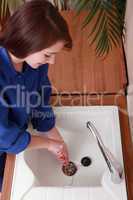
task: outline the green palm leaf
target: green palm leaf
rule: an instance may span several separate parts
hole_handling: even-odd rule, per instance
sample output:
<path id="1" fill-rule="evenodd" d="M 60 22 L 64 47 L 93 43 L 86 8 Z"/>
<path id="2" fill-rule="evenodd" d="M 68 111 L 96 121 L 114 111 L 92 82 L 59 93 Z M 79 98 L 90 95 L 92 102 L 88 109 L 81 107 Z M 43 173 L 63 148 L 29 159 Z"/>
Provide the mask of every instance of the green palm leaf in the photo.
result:
<path id="1" fill-rule="evenodd" d="M 91 12 L 89 10 L 89 13 L 85 19 L 84 20 L 82 25 L 82 29 L 86 27 L 86 25 L 88 25 L 98 12 L 99 10 L 100 2 L 96 0 L 94 0 L 94 2 Z"/>
<path id="2" fill-rule="evenodd" d="M 76 10 L 76 15 L 79 15 L 81 11 L 89 6 L 91 0 L 86 0 L 78 1 L 80 0 L 76 1 L 73 1 L 73 3 L 71 3 L 72 5 Z"/>
<path id="3" fill-rule="evenodd" d="M 68 7 L 69 1 L 67 0 L 53 0 L 53 3 L 55 7 L 61 10 L 68 10 L 69 6 Z"/>
<path id="4" fill-rule="evenodd" d="M 8 0 L 1 0 L 0 6 L 1 12 L 1 19 L 5 17 L 6 15 L 8 4 Z"/>
<path id="5" fill-rule="evenodd" d="M 24 0 L 1 0 L 0 4 L 1 18 L 2 20 L 6 15 L 9 8 L 9 12 L 13 12 L 15 10 L 23 3 L 24 3 Z"/>
<path id="6" fill-rule="evenodd" d="M 95 18 L 95 23 L 91 29 L 90 33 L 89 33 L 88 37 L 90 44 L 91 45 L 95 43 L 96 48 L 96 52 L 99 56 L 102 55 L 109 53 L 113 46 L 118 46 L 121 44 L 122 34 L 123 34 L 124 20 L 126 4 L 126 0 L 107 0 L 109 1 L 101 0 L 92 0 L 88 1 L 82 0 L 76 0 L 75 8 L 78 16 L 83 10 L 87 4 L 88 3 L 90 3 L 88 11 L 88 13 L 85 18 L 82 24 L 81 28 L 83 29 L 90 24 L 93 19 Z"/>
<path id="7" fill-rule="evenodd" d="M 10 12 L 14 11 L 26 1 L 23 0 L 8 0 L 8 4 L 9 10 Z"/>

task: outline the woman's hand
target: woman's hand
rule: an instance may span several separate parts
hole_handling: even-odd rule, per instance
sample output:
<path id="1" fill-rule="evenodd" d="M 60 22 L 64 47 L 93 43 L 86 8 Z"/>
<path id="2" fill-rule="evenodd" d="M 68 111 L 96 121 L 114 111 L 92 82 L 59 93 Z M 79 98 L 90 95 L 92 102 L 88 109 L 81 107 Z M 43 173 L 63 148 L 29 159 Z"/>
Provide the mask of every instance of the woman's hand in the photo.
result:
<path id="1" fill-rule="evenodd" d="M 63 165 L 68 164 L 69 160 L 68 152 L 67 147 L 63 139 L 63 138 L 56 127 L 54 127 L 46 133 L 45 132 L 45 136 L 44 137 L 48 139 L 48 150 L 52 152 Z"/>
<path id="2" fill-rule="evenodd" d="M 49 139 L 48 150 L 55 155 L 60 162 L 64 165 L 68 164 L 69 160 L 67 147 L 64 141 L 55 140 L 53 139 Z"/>
<path id="3" fill-rule="evenodd" d="M 53 139 L 49 139 L 48 137 L 44 136 L 43 137 L 41 136 L 31 135 L 31 140 L 27 148 L 30 149 L 40 149 L 44 148 L 49 150 L 50 152 L 54 154 L 61 163 L 65 165 L 66 164 L 67 164 L 69 159 L 68 158 L 68 153 L 66 145 L 64 142 L 64 141 L 55 140 Z"/>

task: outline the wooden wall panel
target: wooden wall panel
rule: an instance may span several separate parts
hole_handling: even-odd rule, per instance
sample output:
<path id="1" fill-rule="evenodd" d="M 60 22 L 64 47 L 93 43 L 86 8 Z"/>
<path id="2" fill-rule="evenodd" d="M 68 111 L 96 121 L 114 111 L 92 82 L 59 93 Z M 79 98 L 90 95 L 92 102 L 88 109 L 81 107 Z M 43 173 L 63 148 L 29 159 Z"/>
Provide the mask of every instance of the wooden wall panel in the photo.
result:
<path id="1" fill-rule="evenodd" d="M 122 49 L 114 47 L 111 53 L 105 58 L 97 57 L 94 51 L 94 47 L 89 46 L 88 37 L 88 32 L 90 31 L 93 24 L 89 26 L 83 31 L 81 31 L 81 24 L 85 13 L 79 17 L 74 20 L 75 13 L 72 11 L 64 11 L 60 14 L 62 14 L 68 23 L 69 25 L 70 32 L 72 36 L 74 45 L 72 51 L 68 52 L 63 51 L 58 54 L 56 58 L 56 64 L 50 65 L 49 70 L 49 76 L 51 81 L 53 85 L 59 92 L 92 93 L 115 93 L 122 89 L 126 87 L 127 81 L 126 76 L 124 59 Z M 53 87 L 53 95 L 57 92 Z"/>

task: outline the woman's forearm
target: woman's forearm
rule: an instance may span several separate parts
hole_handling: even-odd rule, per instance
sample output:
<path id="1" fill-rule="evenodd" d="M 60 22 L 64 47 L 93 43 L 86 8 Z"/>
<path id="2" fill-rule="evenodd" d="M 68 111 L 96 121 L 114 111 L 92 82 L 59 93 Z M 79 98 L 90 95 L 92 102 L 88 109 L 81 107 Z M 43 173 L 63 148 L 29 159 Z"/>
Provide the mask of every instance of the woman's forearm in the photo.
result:
<path id="1" fill-rule="evenodd" d="M 27 148 L 30 149 L 34 149 L 43 148 L 48 149 L 50 141 L 52 140 L 56 140 L 63 141 L 63 139 L 58 130 L 55 126 L 54 128 L 50 129 L 51 130 L 44 133 L 42 132 L 37 132 L 41 134 L 41 136 L 31 135 L 31 140 Z"/>
<path id="2" fill-rule="evenodd" d="M 29 149 L 36 149 L 43 148 L 48 149 L 49 143 L 49 139 L 47 137 L 43 137 L 34 135 L 31 135 L 31 140 L 28 146 L 26 147 Z"/>
<path id="3" fill-rule="evenodd" d="M 44 136 L 50 139 L 55 139 L 61 141 L 63 141 L 63 138 L 56 127 L 53 127 L 53 128 L 46 132 L 44 133 L 46 134 L 44 134 L 41 132 L 40 132 L 42 135 L 46 135 Z"/>
<path id="4" fill-rule="evenodd" d="M 59 134 L 56 128 L 52 128 L 54 129 L 49 132 L 48 132 L 50 137 L 51 136 L 53 137 L 51 138 L 52 137 L 49 138 L 47 133 L 47 136 L 46 135 L 40 136 L 35 135 L 31 135 L 31 140 L 28 146 L 27 145 L 27 149 L 46 149 L 55 155 L 59 161 L 60 161 L 64 164 L 65 162 L 65 164 L 69 162 L 69 160 L 67 148 L 63 140 L 61 139 L 63 138 L 57 135 Z"/>

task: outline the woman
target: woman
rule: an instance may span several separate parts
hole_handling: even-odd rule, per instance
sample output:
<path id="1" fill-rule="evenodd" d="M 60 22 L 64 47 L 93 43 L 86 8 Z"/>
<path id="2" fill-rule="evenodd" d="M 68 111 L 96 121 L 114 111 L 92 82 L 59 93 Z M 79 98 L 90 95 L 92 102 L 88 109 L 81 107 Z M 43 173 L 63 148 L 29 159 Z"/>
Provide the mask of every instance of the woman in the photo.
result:
<path id="1" fill-rule="evenodd" d="M 27 148 L 29 149 L 42 148 L 47 149 L 56 156 L 59 161 L 63 164 L 67 164 L 69 160 L 67 148 L 59 132 L 55 126 L 55 117 L 52 109 L 49 103 L 51 92 L 51 85 L 48 78 L 48 64 L 54 64 L 55 60 L 55 55 L 64 48 L 71 49 L 72 47 L 72 42 L 66 22 L 52 4 L 44 0 L 33 0 L 22 5 L 8 20 L 4 28 L 4 30 L 0 38 L 0 46 L 1 44 L 0 53 L 0 156 L 0 182 L 2 187 L 3 174 L 5 162 L 6 154 L 7 153 L 17 154 Z M 30 120 L 34 128 L 40 133 L 38 136 L 32 135 L 26 130 L 28 126 Z"/>

